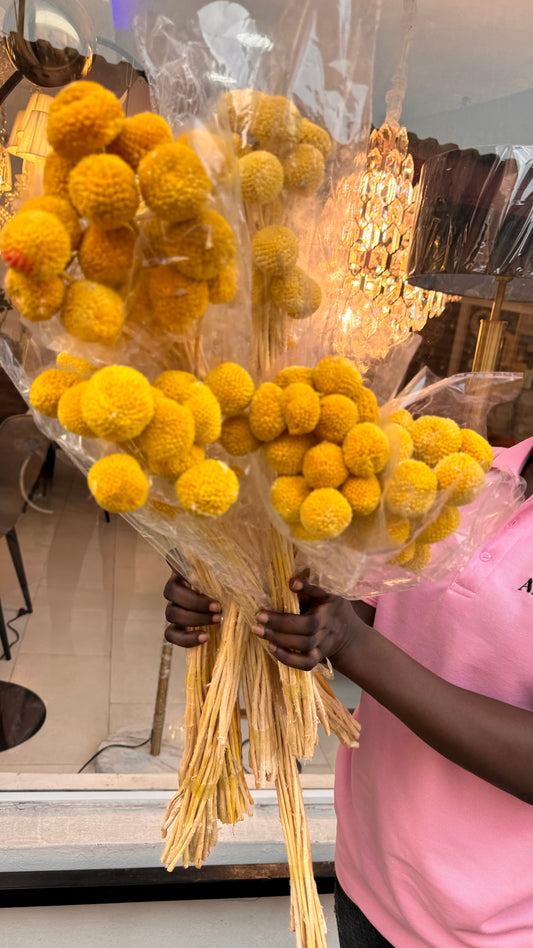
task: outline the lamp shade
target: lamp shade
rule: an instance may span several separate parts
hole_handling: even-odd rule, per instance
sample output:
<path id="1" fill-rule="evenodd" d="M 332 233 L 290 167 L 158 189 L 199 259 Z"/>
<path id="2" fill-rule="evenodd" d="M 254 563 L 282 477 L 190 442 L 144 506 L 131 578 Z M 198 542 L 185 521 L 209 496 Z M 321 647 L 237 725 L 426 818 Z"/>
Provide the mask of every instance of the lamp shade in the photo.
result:
<path id="1" fill-rule="evenodd" d="M 35 161 L 45 158 L 51 150 L 47 140 L 47 120 L 49 108 L 54 97 L 40 92 L 34 92 L 31 97 L 25 110 L 18 112 L 10 136 L 7 149 L 10 153 L 25 160 Z"/>
<path id="2" fill-rule="evenodd" d="M 19 110 L 17 113 L 9 138 L 7 146 L 7 150 L 10 154 L 17 155 L 18 147 L 23 131 L 24 125 L 24 118 L 27 110 Z"/>
<path id="3" fill-rule="evenodd" d="M 493 299 L 496 288 L 495 277 L 508 277 L 505 299 L 517 301 L 533 301 L 533 146 L 501 146 L 483 154 L 473 150 L 453 150 L 430 159 L 423 165 L 408 264 L 408 280 L 417 286 L 450 294 Z"/>

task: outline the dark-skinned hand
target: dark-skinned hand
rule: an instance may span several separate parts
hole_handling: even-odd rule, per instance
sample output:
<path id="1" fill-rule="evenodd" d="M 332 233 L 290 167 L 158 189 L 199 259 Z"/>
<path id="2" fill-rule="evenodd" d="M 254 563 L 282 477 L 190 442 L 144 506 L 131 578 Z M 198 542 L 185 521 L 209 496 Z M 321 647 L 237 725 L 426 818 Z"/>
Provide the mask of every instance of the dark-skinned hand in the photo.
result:
<path id="1" fill-rule="evenodd" d="M 170 624 L 165 631 L 165 639 L 172 644 L 187 648 L 196 646 L 205 642 L 209 639 L 209 633 L 205 627 L 220 623 L 221 619 L 221 604 L 205 595 L 194 590 L 188 582 L 174 570 L 164 589 L 164 596 L 169 602 L 165 611 L 165 617 Z"/>

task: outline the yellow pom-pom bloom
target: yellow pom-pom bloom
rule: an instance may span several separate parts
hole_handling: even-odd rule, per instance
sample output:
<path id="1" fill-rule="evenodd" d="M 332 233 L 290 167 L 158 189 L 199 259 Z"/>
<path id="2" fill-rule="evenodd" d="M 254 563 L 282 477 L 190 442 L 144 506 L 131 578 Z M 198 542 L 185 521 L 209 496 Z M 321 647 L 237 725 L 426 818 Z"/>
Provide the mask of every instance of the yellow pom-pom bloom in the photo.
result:
<path id="1" fill-rule="evenodd" d="M 277 385 L 281 388 L 285 388 L 290 384 L 296 382 L 303 382 L 309 385 L 313 386 L 313 372 L 312 368 L 305 366 L 295 365 L 284 368 L 278 372 L 273 381 Z"/>
<path id="2" fill-rule="evenodd" d="M 376 475 L 364 478 L 351 476 L 346 479 L 341 488 L 341 492 L 349 503 L 354 514 L 361 516 L 367 516 L 373 513 L 377 508 L 379 504 L 381 496 L 381 490 L 379 482 Z M 304 465 L 304 475 L 305 473 L 305 463 Z"/>
<path id="3" fill-rule="evenodd" d="M 303 476 L 279 476 L 273 483 L 271 487 L 270 497 L 272 505 L 277 512 L 287 522 L 291 524 L 297 524 L 300 520 L 300 509 L 303 502 L 310 493 L 311 489 Z"/>
<path id="4" fill-rule="evenodd" d="M 297 319 L 311 316 L 320 306 L 322 296 L 320 286 L 299 267 L 294 266 L 282 276 L 273 278 L 270 287 L 271 296 L 278 307 L 286 312 L 289 317 Z"/>
<path id="5" fill-rule="evenodd" d="M 46 157 L 43 168 L 43 183 L 45 195 L 53 195 L 65 198 L 70 201 L 68 187 L 69 176 L 74 166 L 74 162 L 68 159 L 63 157 L 53 151 Z"/>
<path id="6" fill-rule="evenodd" d="M 134 458 L 126 454 L 119 453 L 106 456 L 93 464 L 88 473 L 88 486 L 98 504 L 106 510 L 113 513 L 123 513 L 135 511 L 145 504 L 149 490 L 149 482 L 140 465 Z"/>
<path id="7" fill-rule="evenodd" d="M 251 403 L 249 417 L 251 431 L 257 439 L 263 442 L 271 442 L 285 431 L 286 426 L 282 404 L 282 390 L 276 384 L 267 382 L 260 385 L 254 394 Z"/>
<path id="8" fill-rule="evenodd" d="M 325 160 L 331 155 L 331 139 L 327 131 L 322 128 L 318 125 L 304 118 L 302 122 L 300 138 L 300 143 L 311 145 L 320 152 Z"/>
<path id="9" fill-rule="evenodd" d="M 171 331 L 179 332 L 183 330 L 194 321 L 202 317 L 208 304 L 208 289 L 206 283 L 190 279 L 182 273 L 174 265 L 163 265 L 150 270 L 148 283 L 151 306 L 151 316 L 158 322 L 161 327 Z"/>
<path id="10" fill-rule="evenodd" d="M 68 233 L 72 249 L 76 249 L 80 242 L 82 234 L 82 229 L 75 209 L 68 198 L 55 195 L 44 195 L 31 198 L 24 203 L 19 213 L 36 210 L 43 211 L 55 215 L 61 222 Z"/>
<path id="11" fill-rule="evenodd" d="M 340 446 L 331 442 L 323 441 L 309 450 L 304 457 L 302 471 L 305 479 L 311 488 L 338 487 L 348 478 L 348 472 L 344 463 L 342 450 Z"/>
<path id="12" fill-rule="evenodd" d="M 416 550 L 416 543 L 413 541 L 406 546 L 397 554 L 387 562 L 392 565 L 407 566 L 412 560 Z"/>
<path id="13" fill-rule="evenodd" d="M 298 252 L 298 240 L 293 231 L 283 225 L 271 225 L 261 229 L 252 239 L 252 259 L 258 269 L 270 276 L 281 276 L 291 269 L 296 263 Z"/>
<path id="14" fill-rule="evenodd" d="M 14 269 L 44 280 L 56 276 L 64 270 L 70 259 L 71 249 L 70 239 L 65 228 L 56 216 L 44 211 L 33 210 L 18 214 L 7 222 L 0 233 L 0 251 L 5 262 Z"/>
<path id="15" fill-rule="evenodd" d="M 83 415 L 81 404 L 81 397 L 88 383 L 89 382 L 83 381 L 65 390 L 59 401 L 57 409 L 57 417 L 64 428 L 68 431 L 80 436 L 88 438 L 94 438 L 95 434 L 86 422 Z"/>
<path id="16" fill-rule="evenodd" d="M 179 144 L 184 144 L 195 151 L 211 180 L 218 185 L 227 186 L 232 184 L 235 178 L 238 167 L 233 151 L 220 135 L 214 134 L 203 128 L 192 128 L 178 139 Z"/>
<path id="17" fill-rule="evenodd" d="M 87 379 L 96 371 L 97 367 L 82 357 L 73 356 L 66 352 L 60 352 L 56 358 L 56 365 L 79 374 L 82 378 Z"/>
<path id="18" fill-rule="evenodd" d="M 409 520 L 405 518 L 400 518 L 388 515 L 386 518 L 386 528 L 388 533 L 397 544 L 402 544 L 406 542 L 411 532 L 411 525 Z"/>
<path id="19" fill-rule="evenodd" d="M 207 281 L 209 302 L 213 304 L 221 304 L 231 302 L 234 298 L 236 294 L 238 286 L 238 269 L 234 260 L 220 272 L 217 276 Z"/>
<path id="20" fill-rule="evenodd" d="M 251 132 L 258 141 L 262 148 L 278 153 L 298 142 L 301 135 L 302 118 L 296 106 L 289 99 L 279 95 L 262 95 L 255 103 L 255 107 L 251 121 Z"/>
<path id="21" fill-rule="evenodd" d="M 242 413 L 250 403 L 254 393 L 254 384 L 252 378 L 246 370 L 236 363 L 226 361 L 210 371 L 205 379 L 205 383 L 215 395 L 220 405 L 223 414 L 228 416 Z"/>
<path id="22" fill-rule="evenodd" d="M 388 439 L 382 430 L 375 424 L 364 422 L 356 425 L 349 431 L 343 443 L 343 452 L 345 464 L 353 475 L 360 477 L 368 477 L 381 471 L 387 462 L 390 454 L 390 447 Z"/>
<path id="23" fill-rule="evenodd" d="M 413 420 L 412 416 L 408 410 L 404 409 L 398 409 L 390 415 L 389 420 L 394 423 L 400 425 L 410 431 L 413 424 Z"/>
<path id="24" fill-rule="evenodd" d="M 459 526 L 461 519 L 461 515 L 459 510 L 456 506 L 450 505 L 445 505 L 434 521 L 428 525 L 417 538 L 417 542 L 424 544 L 430 544 L 439 542 L 453 533 Z"/>
<path id="25" fill-rule="evenodd" d="M 260 445 L 259 440 L 255 438 L 251 431 L 248 415 L 242 414 L 238 414 L 227 418 L 223 421 L 220 438 L 220 443 L 227 453 L 233 456 L 244 456 L 251 452 L 255 451 Z"/>
<path id="26" fill-rule="evenodd" d="M 176 268 L 191 279 L 200 281 L 213 279 L 233 261 L 236 253 L 236 243 L 235 236 L 228 222 L 216 211 L 206 210 L 198 219 L 170 225 L 166 231 L 167 251 Z"/>
<path id="27" fill-rule="evenodd" d="M 127 224 L 134 218 L 139 202 L 139 192 L 134 172 L 122 159 L 115 155 L 100 154 L 89 156 L 81 160 L 72 171 L 69 178 L 69 193 L 71 201 L 80 215 L 104 230 L 115 229 Z"/>
<path id="28" fill-rule="evenodd" d="M 307 542 L 312 542 L 321 538 L 316 537 L 312 534 L 300 523 L 291 523 L 290 526 L 291 533 L 297 540 Z"/>
<path id="29" fill-rule="evenodd" d="M 220 461 L 208 459 L 190 468 L 180 476 L 176 484 L 176 492 L 179 500 L 184 509 L 199 516 L 219 516 L 225 513 L 238 498 L 239 486 L 237 475 L 226 465 Z"/>
<path id="30" fill-rule="evenodd" d="M 315 193 L 323 182 L 325 168 L 323 154 L 311 144 L 305 143 L 297 146 L 283 162 L 282 169 L 286 188 L 303 196 L 307 196 Z"/>
<path id="31" fill-rule="evenodd" d="M 426 568 L 429 564 L 431 559 L 432 553 L 430 544 L 417 541 L 415 541 L 413 555 L 405 565 L 409 571 L 415 572 L 419 572 Z"/>
<path id="32" fill-rule="evenodd" d="M 154 394 L 148 380 L 138 371 L 130 367 L 119 365 L 103 367 L 91 377 L 82 395 L 81 403 L 84 419 L 97 436 L 110 441 L 122 442 L 136 438 L 141 434 L 153 417 L 155 408 Z"/>
<path id="33" fill-rule="evenodd" d="M 195 426 L 193 417 L 189 409 L 162 394 L 159 389 L 153 388 L 155 410 L 151 420 L 142 432 L 137 441 L 140 448 L 152 461 L 161 461 L 181 455 L 185 456 L 192 448 L 195 437 Z"/>
<path id="34" fill-rule="evenodd" d="M 305 454 L 315 445 L 314 438 L 310 435 L 292 435 L 285 433 L 265 445 L 265 456 L 268 463 L 278 474 L 295 476 L 302 473 Z"/>
<path id="35" fill-rule="evenodd" d="M 414 446 L 410 435 L 406 428 L 393 422 L 389 422 L 384 425 L 384 430 L 389 440 L 391 451 L 390 456 L 392 464 L 400 461 L 409 459 L 413 454 Z"/>
<path id="36" fill-rule="evenodd" d="M 166 221 L 183 222 L 198 216 L 212 188 L 209 178 L 200 160 L 192 149 L 186 145 L 174 142 L 157 146 L 140 161 L 138 168 L 139 181 L 144 201 L 156 215 Z"/>
<path id="37" fill-rule="evenodd" d="M 306 434 L 314 430 L 320 418 L 320 402 L 319 395 L 312 386 L 302 382 L 294 382 L 282 390 L 281 403 L 286 426 L 289 433 L 293 435 Z"/>
<path id="38" fill-rule="evenodd" d="M 423 462 L 410 459 L 400 462 L 397 466 L 385 491 L 385 501 L 388 511 L 394 515 L 401 517 L 414 517 L 423 515 L 429 510 L 435 500 L 437 489 L 437 478 L 435 473 Z"/>
<path id="39" fill-rule="evenodd" d="M 331 488 L 323 488 L 312 491 L 302 504 L 300 511 L 301 524 L 315 539 L 332 539 L 340 535 L 350 524 L 352 517 L 352 510 L 348 501 L 338 490 Z"/>
<path id="40" fill-rule="evenodd" d="M 478 496 L 484 484 L 485 474 L 480 464 L 468 454 L 457 452 L 448 455 L 439 462 L 435 469 L 439 489 L 450 491 L 447 501 L 450 505 L 460 506 L 470 503 Z"/>
<path id="41" fill-rule="evenodd" d="M 67 159 L 76 161 L 91 153 L 102 151 L 120 132 L 125 120 L 121 104 L 115 95 L 97 83 L 86 80 L 72 83 L 61 91 L 53 100 L 49 109 L 47 133 L 49 143 L 56 152 Z"/>
<path id="42" fill-rule="evenodd" d="M 196 376 L 189 372 L 177 370 L 165 370 L 155 380 L 153 384 L 168 397 L 182 403 L 186 397 L 190 387 L 198 382 Z"/>
<path id="43" fill-rule="evenodd" d="M 107 151 L 120 157 L 136 171 L 142 158 L 159 144 L 172 141 L 172 132 L 166 121 L 159 115 L 149 112 L 142 112 L 126 119 L 118 136 L 111 141 L 107 148 Z"/>
<path id="44" fill-rule="evenodd" d="M 222 420 L 220 404 L 210 389 L 204 384 L 197 382 L 188 389 L 182 403 L 189 409 L 194 419 L 196 433 L 195 438 L 197 443 L 203 445 L 214 443 L 220 437 Z"/>
<path id="45" fill-rule="evenodd" d="M 344 357 L 328 356 L 319 361 L 313 372 L 313 381 L 316 389 L 323 394 L 342 394 L 357 401 L 362 388 L 362 381 L 360 373 L 350 361 Z"/>
<path id="46" fill-rule="evenodd" d="M 134 231 L 126 226 L 114 229 L 104 230 L 95 225 L 89 225 L 84 232 L 80 248 L 78 252 L 78 261 L 85 277 L 89 280 L 114 286 L 125 282 L 133 264 L 134 253 L 136 238 Z"/>
<path id="47" fill-rule="evenodd" d="M 189 452 L 184 455 L 180 454 L 173 457 L 162 459 L 158 459 L 148 456 L 148 466 L 153 473 L 173 483 L 187 470 L 205 459 L 205 449 L 201 446 L 197 445 L 193 445 Z"/>
<path id="48" fill-rule="evenodd" d="M 443 458 L 460 450 L 461 440 L 461 431 L 456 423 L 451 419 L 430 415 L 424 415 L 414 421 L 409 430 L 414 446 L 414 458 L 434 467 Z"/>
<path id="49" fill-rule="evenodd" d="M 42 280 L 10 268 L 6 276 L 6 290 L 15 308 L 27 319 L 33 322 L 37 322 L 49 319 L 60 309 L 65 295 L 65 284 L 59 276 L 55 276 Z"/>
<path id="50" fill-rule="evenodd" d="M 320 402 L 320 417 L 315 433 L 318 439 L 342 444 L 346 436 L 351 429 L 359 420 L 359 413 L 357 405 L 346 396 L 338 394 L 325 395 Z"/>
<path id="51" fill-rule="evenodd" d="M 254 151 L 240 158 L 239 163 L 242 195 L 245 202 L 261 205 L 270 204 L 279 194 L 283 186 L 284 177 L 282 165 L 276 156 L 266 151 Z"/>
<path id="52" fill-rule="evenodd" d="M 217 108 L 219 118 L 223 121 L 228 118 L 231 130 L 235 133 L 242 133 L 248 130 L 260 100 L 265 97 L 264 93 L 251 89 L 239 89 L 228 92 L 221 96 Z"/>
<path id="53" fill-rule="evenodd" d="M 113 345 L 119 336 L 124 320 L 124 308 L 121 297 L 112 289 L 102 284 L 86 281 L 80 281 L 69 285 L 61 311 L 61 319 L 65 328 L 72 336 L 86 342 L 97 342 L 106 345 Z"/>
<path id="54" fill-rule="evenodd" d="M 486 474 L 490 468 L 493 461 L 493 452 L 491 446 L 483 437 L 473 430 L 469 429 L 461 429 L 461 442 L 460 451 L 469 455 L 475 459 L 480 465 Z"/>
<path id="55" fill-rule="evenodd" d="M 77 373 L 56 369 L 48 369 L 39 374 L 32 383 L 29 395 L 30 404 L 41 414 L 53 418 L 57 417 L 58 405 L 61 397 L 66 390 L 80 382 L 80 377 Z"/>
<path id="56" fill-rule="evenodd" d="M 371 390 L 363 386 L 360 391 L 357 397 L 356 402 L 359 414 L 359 421 L 364 422 L 378 423 L 379 419 L 379 409 L 376 397 Z"/>

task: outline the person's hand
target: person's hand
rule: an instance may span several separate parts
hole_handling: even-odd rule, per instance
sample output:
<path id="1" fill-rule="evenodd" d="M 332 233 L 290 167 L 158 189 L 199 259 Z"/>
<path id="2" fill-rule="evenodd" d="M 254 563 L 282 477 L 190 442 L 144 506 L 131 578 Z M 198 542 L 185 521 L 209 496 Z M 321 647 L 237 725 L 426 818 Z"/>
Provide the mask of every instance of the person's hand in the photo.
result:
<path id="1" fill-rule="evenodd" d="M 169 602 L 165 611 L 165 617 L 170 624 L 165 631 L 165 639 L 172 644 L 188 648 L 196 646 L 205 642 L 209 639 L 209 634 L 205 627 L 220 623 L 221 619 L 221 604 L 205 595 L 195 592 L 182 576 L 173 571 L 172 575 L 165 587 L 163 595 Z"/>
<path id="2" fill-rule="evenodd" d="M 340 656 L 353 647 L 357 634 L 369 629 L 353 602 L 328 593 L 307 583 L 304 579 L 296 578 L 290 581 L 291 589 L 297 593 L 300 601 L 301 615 L 261 611 L 256 617 L 257 625 L 252 628 L 254 632 L 268 641 L 270 650 L 276 658 L 285 664 L 298 669 L 310 670 L 327 658 L 335 665 Z M 368 607 L 365 617 L 370 622 L 372 617 L 372 607 Z"/>

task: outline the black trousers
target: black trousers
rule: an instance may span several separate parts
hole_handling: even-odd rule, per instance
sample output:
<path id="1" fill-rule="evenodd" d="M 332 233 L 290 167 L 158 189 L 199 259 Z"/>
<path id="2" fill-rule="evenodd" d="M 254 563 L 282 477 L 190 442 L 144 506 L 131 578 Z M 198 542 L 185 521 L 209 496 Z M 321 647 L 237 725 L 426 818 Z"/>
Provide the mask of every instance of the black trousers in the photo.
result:
<path id="1" fill-rule="evenodd" d="M 340 948 L 393 948 L 390 942 L 383 937 L 354 903 L 349 898 L 337 881 L 335 889 L 335 910 Z"/>

